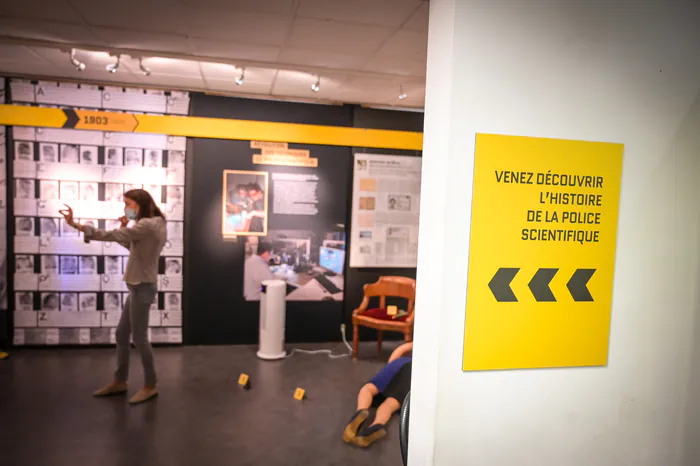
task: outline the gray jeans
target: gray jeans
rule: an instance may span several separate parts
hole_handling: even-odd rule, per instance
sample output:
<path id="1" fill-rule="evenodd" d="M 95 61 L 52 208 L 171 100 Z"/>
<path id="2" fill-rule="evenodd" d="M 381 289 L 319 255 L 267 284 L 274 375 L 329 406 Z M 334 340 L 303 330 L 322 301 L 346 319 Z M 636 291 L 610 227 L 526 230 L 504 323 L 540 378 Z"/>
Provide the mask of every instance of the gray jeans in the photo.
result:
<path id="1" fill-rule="evenodd" d="M 128 285 L 129 293 L 124 306 L 116 332 L 117 358 L 117 368 L 115 374 L 115 380 L 119 382 L 126 382 L 128 378 L 130 349 L 130 336 L 133 335 L 133 341 L 140 354 L 144 372 L 144 386 L 154 387 L 156 383 L 156 374 L 152 349 L 148 337 L 150 306 L 154 302 L 157 292 L 157 284 L 142 283 L 138 285 Z"/>

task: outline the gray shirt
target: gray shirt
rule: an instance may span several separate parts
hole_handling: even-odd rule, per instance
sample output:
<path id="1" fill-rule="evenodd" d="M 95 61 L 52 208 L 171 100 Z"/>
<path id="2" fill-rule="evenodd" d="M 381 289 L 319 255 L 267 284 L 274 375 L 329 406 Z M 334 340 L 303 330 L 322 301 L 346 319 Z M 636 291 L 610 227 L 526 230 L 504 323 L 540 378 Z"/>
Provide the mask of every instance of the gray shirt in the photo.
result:
<path id="1" fill-rule="evenodd" d="M 261 257 L 257 255 L 253 255 L 246 260 L 244 266 L 244 296 L 247 301 L 256 301 L 260 300 L 261 294 L 262 282 L 265 280 L 273 279 L 274 275 L 270 270 L 267 262 Z"/>
<path id="2" fill-rule="evenodd" d="M 110 231 L 99 229 L 89 226 L 84 226 L 84 239 L 87 244 L 93 240 L 98 241 L 115 242 L 130 250 L 129 258 L 126 271 L 124 275 L 124 281 L 130 285 L 137 285 L 143 283 L 157 284 L 159 258 L 167 238 L 166 221 L 161 217 L 139 219 L 132 228 L 122 228 Z"/>

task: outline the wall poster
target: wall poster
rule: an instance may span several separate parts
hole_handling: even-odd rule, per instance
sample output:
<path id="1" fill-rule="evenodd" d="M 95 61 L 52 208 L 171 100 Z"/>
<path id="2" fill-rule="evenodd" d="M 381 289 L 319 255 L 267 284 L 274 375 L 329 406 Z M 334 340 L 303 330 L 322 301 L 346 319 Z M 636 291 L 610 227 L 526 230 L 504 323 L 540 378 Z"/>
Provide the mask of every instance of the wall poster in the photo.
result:
<path id="1" fill-rule="evenodd" d="M 269 228 L 264 235 L 248 236 L 246 242 L 246 263 L 257 260 L 258 247 L 261 242 L 267 242 L 272 248 L 267 259 L 267 271 L 248 266 L 244 268 L 244 282 L 248 283 L 254 280 L 276 278 L 287 282 L 287 301 L 343 301 L 345 257 L 345 226 L 343 222 L 345 212 L 337 208 L 338 189 L 343 197 L 342 186 L 334 181 L 331 177 L 337 167 L 322 164 L 317 157 L 312 157 L 309 150 L 289 149 L 285 143 L 270 143 L 251 141 L 251 148 L 261 150 L 252 156 L 254 164 L 263 168 L 264 172 L 252 172 L 261 177 L 260 173 L 264 173 L 269 181 L 269 192 L 265 198 L 269 205 Z M 251 301 L 259 300 L 258 294 L 245 295 L 250 286 L 244 286 L 244 299 Z M 250 172 L 229 172 L 246 180 Z M 236 194 L 239 198 L 245 193 L 241 191 Z"/>
<path id="2" fill-rule="evenodd" d="M 265 236 L 267 232 L 268 206 L 268 173 L 257 171 L 225 170 L 223 180 L 222 225 L 222 233 L 224 237 L 241 236 Z"/>
<path id="3" fill-rule="evenodd" d="M 14 345 L 110 344 L 115 342 L 115 332 L 128 291 L 122 279 L 130 251 L 114 243 L 84 242 L 78 231 L 66 225 L 58 211 L 65 204 L 70 204 L 80 222 L 108 229 L 118 228 L 118 218 L 123 215 L 123 194 L 130 189 L 140 188 L 148 191 L 166 216 L 168 238 L 160 260 L 157 300 L 151 306 L 149 337 L 153 343 L 182 343 L 183 245 L 186 138 L 157 134 L 141 134 L 26 127 L 14 127 L 10 151 L 15 161 L 11 180 L 14 214 L 8 230 L 13 238 L 14 293 L 9 304 L 14 312 Z M 11 101 L 16 104 L 69 107 L 75 109 L 114 110 L 163 114 L 186 114 L 189 100 L 188 94 L 51 82 L 11 80 Z"/>
<path id="4" fill-rule="evenodd" d="M 367 154 L 356 153 L 354 157 L 350 262 L 350 267 L 376 267 L 415 268 L 417 263 L 418 229 L 420 201 L 421 157 Z"/>

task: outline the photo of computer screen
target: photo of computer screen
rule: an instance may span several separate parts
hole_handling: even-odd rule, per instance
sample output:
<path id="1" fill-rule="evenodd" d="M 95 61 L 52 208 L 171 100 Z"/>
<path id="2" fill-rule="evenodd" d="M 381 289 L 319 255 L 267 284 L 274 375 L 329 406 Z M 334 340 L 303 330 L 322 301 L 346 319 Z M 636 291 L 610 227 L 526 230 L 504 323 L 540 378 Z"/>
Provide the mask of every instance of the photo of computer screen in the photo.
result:
<path id="1" fill-rule="evenodd" d="M 341 250 L 324 247 L 320 247 L 319 265 L 337 274 L 343 274 L 345 259 L 345 251 Z"/>

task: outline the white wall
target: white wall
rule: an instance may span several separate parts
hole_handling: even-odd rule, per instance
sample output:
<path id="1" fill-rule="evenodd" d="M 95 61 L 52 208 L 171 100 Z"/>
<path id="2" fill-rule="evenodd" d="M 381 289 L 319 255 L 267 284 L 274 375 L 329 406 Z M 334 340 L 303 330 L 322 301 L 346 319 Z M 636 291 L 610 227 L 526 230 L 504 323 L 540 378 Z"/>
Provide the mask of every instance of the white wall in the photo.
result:
<path id="1" fill-rule="evenodd" d="M 664 0 L 431 0 L 423 181 L 418 272 L 418 286 L 409 461 L 414 466 L 434 465 L 671 466 L 700 465 L 700 2 Z M 609 359 L 608 367 L 596 368 L 465 373 L 461 371 L 475 133 L 481 132 L 625 143 Z"/>

